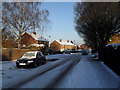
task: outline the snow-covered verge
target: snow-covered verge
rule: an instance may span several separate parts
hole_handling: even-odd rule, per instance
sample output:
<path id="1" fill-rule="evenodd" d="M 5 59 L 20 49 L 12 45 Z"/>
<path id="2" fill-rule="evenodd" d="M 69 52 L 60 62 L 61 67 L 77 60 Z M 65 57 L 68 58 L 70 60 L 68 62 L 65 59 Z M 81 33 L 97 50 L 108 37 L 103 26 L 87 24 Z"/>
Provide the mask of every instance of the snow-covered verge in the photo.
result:
<path id="1" fill-rule="evenodd" d="M 107 69 L 105 70 L 107 70 L 112 74 L 115 76 L 120 76 L 118 75 L 115 73 L 114 74 L 114 70 L 113 72 L 107 65 L 105 65 L 103 61 L 100 61 L 100 62 L 103 66 L 103 67 Z M 100 59 L 98 57 L 98 53 L 96 54 L 97 53 L 93 54 L 89 54 L 89 55 L 92 59 L 96 60 Z"/>
<path id="2" fill-rule="evenodd" d="M 2 65 L 2 72 L 0 74 L 1 75 L 3 76 L 1 77 L 0 78 L 2 78 L 2 87 L 6 88 L 9 87 L 14 87 L 14 84 L 16 84 L 16 85 L 21 82 L 25 81 L 32 77 L 36 76 L 36 75 L 44 72 L 52 68 L 57 66 L 57 65 L 61 64 L 69 59 L 65 59 L 68 58 L 69 55 L 65 54 L 65 55 L 60 54 L 62 55 L 51 55 L 47 56 L 47 59 L 53 59 L 57 58 L 60 59 L 53 62 L 49 62 L 49 61 L 44 65 L 40 66 L 36 68 L 26 68 L 28 69 L 22 68 L 18 68 L 20 69 L 16 68 L 16 66 L 15 61 L 3 61 L 3 63 L 1 64 L 0 65 Z"/>
<path id="3" fill-rule="evenodd" d="M 118 79 L 118 88 L 120 88 L 120 76 L 113 72 L 109 67 L 104 64 L 105 63 L 101 61 L 100 63 L 102 64 L 105 69 L 111 73 L 114 77 Z"/>
<path id="4" fill-rule="evenodd" d="M 107 70 L 115 77 L 120 77 L 115 73 L 110 69 L 110 68 L 105 65 L 103 61 L 100 61 L 100 62 L 106 70 Z"/>

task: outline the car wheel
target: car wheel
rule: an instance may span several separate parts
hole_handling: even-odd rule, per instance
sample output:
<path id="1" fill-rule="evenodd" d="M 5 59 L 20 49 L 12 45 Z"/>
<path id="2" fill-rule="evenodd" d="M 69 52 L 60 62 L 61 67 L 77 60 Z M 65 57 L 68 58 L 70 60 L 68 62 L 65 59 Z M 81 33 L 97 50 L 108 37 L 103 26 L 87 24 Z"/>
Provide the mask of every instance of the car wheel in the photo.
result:
<path id="1" fill-rule="evenodd" d="M 45 59 L 42 63 L 43 66 L 46 62 Z"/>

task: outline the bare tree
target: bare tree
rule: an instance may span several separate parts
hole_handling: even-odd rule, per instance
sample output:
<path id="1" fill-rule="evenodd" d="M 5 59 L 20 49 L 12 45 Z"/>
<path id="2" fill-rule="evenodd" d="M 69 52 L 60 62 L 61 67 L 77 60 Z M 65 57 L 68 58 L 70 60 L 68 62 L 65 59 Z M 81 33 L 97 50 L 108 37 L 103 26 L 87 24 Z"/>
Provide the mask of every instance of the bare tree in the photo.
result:
<path id="1" fill-rule="evenodd" d="M 40 7 L 41 3 L 39 2 L 3 2 L 2 4 L 3 8 L 2 13 L 3 27 L 8 28 L 10 30 L 17 36 L 18 40 L 18 48 L 22 47 L 21 46 L 21 37 L 23 33 L 29 30 L 35 30 L 35 29 L 40 27 L 42 25 L 39 23 L 43 23 L 44 22 L 45 23 L 49 21 L 48 18 L 49 12 L 46 10 L 41 10 Z"/>
<path id="2" fill-rule="evenodd" d="M 11 32 L 9 31 L 11 30 L 3 29 L 2 30 L 2 47 L 7 48 L 15 48 L 16 46 L 16 39 L 15 35 Z"/>
<path id="3" fill-rule="evenodd" d="M 110 38 L 117 33 L 120 32 L 120 3 L 116 2 L 111 2 L 113 3 L 109 2 L 84 2 L 80 3 L 76 3 L 75 10 L 75 27 L 78 34 L 83 37 L 87 44 L 89 44 L 92 48 L 97 49 L 97 50 L 101 48 L 105 45 L 106 45 Z"/>

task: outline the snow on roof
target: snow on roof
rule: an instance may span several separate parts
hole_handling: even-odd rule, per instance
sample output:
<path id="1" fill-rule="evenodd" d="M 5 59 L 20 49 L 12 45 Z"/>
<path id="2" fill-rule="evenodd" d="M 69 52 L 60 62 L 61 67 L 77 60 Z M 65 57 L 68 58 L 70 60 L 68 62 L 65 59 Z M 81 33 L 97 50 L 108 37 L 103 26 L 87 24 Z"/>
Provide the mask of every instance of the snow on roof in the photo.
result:
<path id="1" fill-rule="evenodd" d="M 44 47 L 44 44 L 31 44 L 30 46 L 40 47 Z"/>
<path id="2" fill-rule="evenodd" d="M 48 40 L 42 36 L 37 34 L 31 33 L 27 33 L 30 35 L 36 40 L 43 41 L 47 41 L 48 43 Z"/>
<path id="3" fill-rule="evenodd" d="M 59 44 L 64 45 L 75 45 L 69 41 L 70 42 L 66 41 L 61 40 L 63 41 L 58 40 L 54 40 L 57 41 Z"/>

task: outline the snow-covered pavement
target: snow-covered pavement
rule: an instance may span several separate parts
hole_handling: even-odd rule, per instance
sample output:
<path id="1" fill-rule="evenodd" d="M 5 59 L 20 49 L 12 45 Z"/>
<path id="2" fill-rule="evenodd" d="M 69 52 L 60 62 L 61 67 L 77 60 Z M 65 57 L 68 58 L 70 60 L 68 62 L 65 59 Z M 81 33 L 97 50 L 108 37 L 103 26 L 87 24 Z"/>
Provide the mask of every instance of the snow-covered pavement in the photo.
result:
<path id="1" fill-rule="evenodd" d="M 91 60 L 89 56 L 82 56 L 82 57 L 79 63 L 64 76 L 59 83 L 55 85 L 55 88 L 116 88 L 120 87 L 119 79 L 120 77 L 118 76 L 113 72 L 107 68 L 104 64 L 99 61 L 97 61 L 92 59 Z"/>

